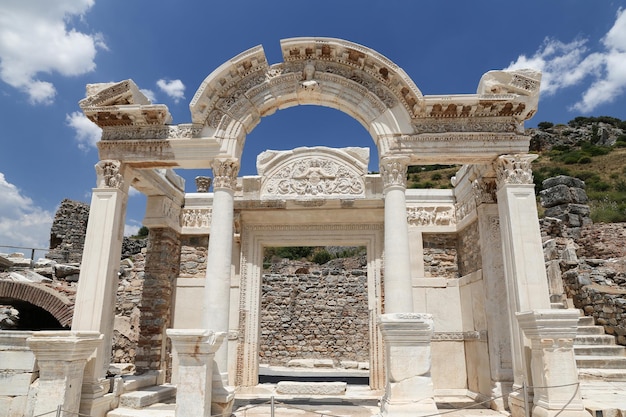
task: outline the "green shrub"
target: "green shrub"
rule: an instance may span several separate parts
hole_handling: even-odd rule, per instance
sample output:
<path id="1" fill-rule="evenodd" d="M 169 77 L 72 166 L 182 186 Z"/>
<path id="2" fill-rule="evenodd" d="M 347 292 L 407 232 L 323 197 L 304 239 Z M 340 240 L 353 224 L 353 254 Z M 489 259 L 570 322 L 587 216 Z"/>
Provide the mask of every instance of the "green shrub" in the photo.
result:
<path id="1" fill-rule="evenodd" d="M 543 122 L 539 122 L 537 126 L 539 129 L 544 130 L 548 129 L 554 126 L 554 124 L 550 122 L 544 121 Z"/>
<path id="2" fill-rule="evenodd" d="M 587 156 L 583 156 L 576 162 L 579 164 L 587 164 L 592 162 L 592 161 L 591 157 Z"/>
<path id="3" fill-rule="evenodd" d="M 320 265 L 324 264 L 328 262 L 332 259 L 332 255 L 326 250 L 322 249 L 317 251 L 313 254 L 312 261 L 312 262 L 316 263 Z"/>
<path id="4" fill-rule="evenodd" d="M 442 174 L 438 172 L 431 174 L 431 180 L 436 181 L 441 180 L 442 178 Z"/>

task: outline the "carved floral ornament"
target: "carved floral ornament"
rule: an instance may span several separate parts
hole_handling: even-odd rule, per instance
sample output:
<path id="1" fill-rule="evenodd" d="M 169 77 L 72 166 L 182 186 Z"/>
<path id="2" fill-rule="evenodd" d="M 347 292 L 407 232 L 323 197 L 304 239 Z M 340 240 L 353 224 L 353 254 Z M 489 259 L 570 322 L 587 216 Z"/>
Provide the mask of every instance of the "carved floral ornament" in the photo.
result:
<path id="1" fill-rule="evenodd" d="M 122 189 L 124 181 L 121 171 L 121 162 L 116 160 L 100 160 L 95 166 L 97 178 L 97 188 L 113 188 Z"/>
<path id="2" fill-rule="evenodd" d="M 531 166 L 532 161 L 536 159 L 539 155 L 529 154 L 518 154 L 514 155 L 503 155 L 497 158 L 494 165 L 497 177 L 498 188 L 508 184 L 533 184 L 533 178 Z"/>
<path id="3" fill-rule="evenodd" d="M 476 201 L 476 205 L 485 204 L 492 204 L 497 202 L 497 198 L 496 193 L 497 189 L 496 182 L 493 178 L 482 178 L 480 179 L 475 179 L 472 183 L 472 190 L 474 197 Z"/>
<path id="4" fill-rule="evenodd" d="M 239 162 L 235 159 L 217 159 L 213 161 L 212 166 L 214 177 L 214 190 L 221 188 L 227 188 L 233 190 L 236 188 L 237 182 L 237 176 L 239 169 Z"/>
<path id="5" fill-rule="evenodd" d="M 380 174 L 383 181 L 383 186 L 385 187 L 398 186 L 406 188 L 406 182 L 408 158 L 383 158 L 380 163 Z"/>

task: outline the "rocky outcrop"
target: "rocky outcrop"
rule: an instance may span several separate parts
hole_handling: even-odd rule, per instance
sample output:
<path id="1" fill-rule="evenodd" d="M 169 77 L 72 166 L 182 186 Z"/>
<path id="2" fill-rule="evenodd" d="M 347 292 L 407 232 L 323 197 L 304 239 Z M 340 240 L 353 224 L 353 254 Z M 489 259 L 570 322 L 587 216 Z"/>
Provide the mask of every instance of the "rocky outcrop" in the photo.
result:
<path id="1" fill-rule="evenodd" d="M 554 125 L 536 129 L 532 128 L 526 129 L 526 134 L 531 137 L 530 146 L 530 151 L 546 151 L 556 147 L 573 147 L 578 145 L 582 142 L 589 142 L 601 146 L 610 146 L 614 145 L 620 136 L 626 133 L 623 129 L 615 124 L 599 121 L 591 121 L 577 123 L 574 119 L 567 125 Z"/>

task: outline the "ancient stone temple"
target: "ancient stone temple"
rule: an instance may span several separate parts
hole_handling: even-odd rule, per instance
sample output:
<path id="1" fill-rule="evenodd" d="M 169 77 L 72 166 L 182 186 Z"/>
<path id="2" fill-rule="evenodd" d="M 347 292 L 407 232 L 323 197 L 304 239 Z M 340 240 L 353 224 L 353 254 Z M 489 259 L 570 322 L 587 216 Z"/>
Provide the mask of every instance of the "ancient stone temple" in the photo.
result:
<path id="1" fill-rule="evenodd" d="M 76 346 L 85 364 L 79 401 L 81 413 L 102 417 L 115 406 L 105 371 L 108 367 L 120 250 L 129 185 L 148 196 L 144 223 L 150 230 L 144 285 L 158 302 L 150 310 L 149 333 L 137 354 L 138 369 L 164 371 L 171 351 L 173 358 L 173 383 L 178 384 L 176 416 L 229 415 L 237 394 L 258 395 L 261 274 L 264 248 L 275 246 L 362 246 L 366 248 L 368 329 L 370 389 L 381 393 L 380 416 L 415 416 L 436 414 L 435 392 L 461 392 L 479 399 L 491 399 L 492 409 L 508 409 L 516 416 L 587 415 L 582 405 L 572 347 L 579 312 L 551 309 L 536 207 L 528 140 L 523 125 L 537 110 L 541 74 L 530 70 L 487 72 L 479 81 L 476 95 L 424 95 L 402 69 L 376 51 L 347 41 L 325 38 L 294 38 L 281 41 L 284 62 L 269 65 L 261 45 L 244 52 L 221 65 L 202 82 L 190 104 L 192 123 L 173 125 L 167 106 L 151 104 L 132 81 L 91 85 L 80 105 L 85 115 L 103 129 L 73 323 L 72 333 L 37 336 L 35 355 L 44 355 L 46 336 L 59 345 Z M 368 174 L 369 149 L 316 147 L 264 152 L 257 157 L 257 176 L 237 176 L 247 133 L 276 110 L 303 104 L 332 107 L 354 117 L 368 130 L 378 151 L 380 174 Z M 462 164 L 450 190 L 406 189 L 407 166 L 433 164 Z M 456 250 L 458 273 L 454 276 L 434 276 L 424 270 L 425 241 L 450 243 Z M 205 278 L 180 275 L 181 252 L 191 241 L 207 243 Z M 200 192 L 185 193 L 183 180 L 172 169 L 212 169 L 212 193 L 206 180 L 199 181 Z M 525 400 L 522 387 L 531 387 Z"/>

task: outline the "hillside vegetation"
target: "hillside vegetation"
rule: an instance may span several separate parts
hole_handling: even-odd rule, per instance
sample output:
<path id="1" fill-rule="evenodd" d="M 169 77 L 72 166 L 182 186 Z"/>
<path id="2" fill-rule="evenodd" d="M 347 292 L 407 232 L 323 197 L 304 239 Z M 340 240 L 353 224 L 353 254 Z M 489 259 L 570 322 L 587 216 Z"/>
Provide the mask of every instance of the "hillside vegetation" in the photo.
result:
<path id="1" fill-rule="evenodd" d="M 626 222 L 626 121 L 606 116 L 598 117 L 576 117 L 566 125 L 547 122 L 538 123 L 538 128 L 527 129 L 527 134 L 531 136 L 530 151 L 540 156 L 533 164 L 534 179 L 537 193 L 541 190 L 541 184 L 544 179 L 558 175 L 568 175 L 582 179 L 585 183 L 591 209 L 591 217 L 594 222 Z M 459 168 L 456 166 L 411 166 L 408 171 L 408 188 L 451 188 L 450 179 Z"/>

